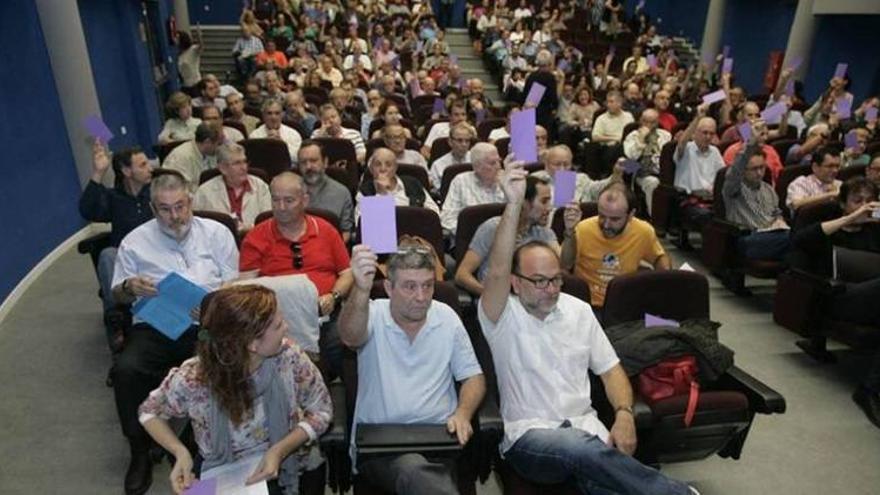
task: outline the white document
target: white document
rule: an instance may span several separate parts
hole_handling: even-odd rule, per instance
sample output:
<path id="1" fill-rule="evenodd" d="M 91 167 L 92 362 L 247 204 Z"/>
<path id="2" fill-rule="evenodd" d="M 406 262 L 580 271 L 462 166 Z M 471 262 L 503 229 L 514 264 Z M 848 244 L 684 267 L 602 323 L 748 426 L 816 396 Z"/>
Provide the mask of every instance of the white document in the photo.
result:
<path id="1" fill-rule="evenodd" d="M 679 270 L 695 272 L 695 270 L 689 263 L 685 262 L 679 268 Z"/>
<path id="2" fill-rule="evenodd" d="M 263 456 L 263 451 L 258 454 L 244 458 L 232 463 L 219 466 L 202 473 L 200 479 L 204 480 L 209 479 L 216 479 L 216 495 L 268 495 L 268 487 L 265 481 L 246 486 L 245 482 L 255 470 Z"/>

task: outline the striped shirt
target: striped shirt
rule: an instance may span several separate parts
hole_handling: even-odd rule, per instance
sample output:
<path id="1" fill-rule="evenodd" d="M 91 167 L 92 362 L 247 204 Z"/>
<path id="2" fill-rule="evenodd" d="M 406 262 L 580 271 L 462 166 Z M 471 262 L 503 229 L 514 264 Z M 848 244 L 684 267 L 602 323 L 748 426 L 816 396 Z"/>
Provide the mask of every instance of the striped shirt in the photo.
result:
<path id="1" fill-rule="evenodd" d="M 757 188 L 743 182 L 744 171 L 750 157 L 754 154 L 756 147 L 751 145 L 744 152 L 737 155 L 731 167 L 727 170 L 723 190 L 724 204 L 728 221 L 756 230 L 770 226 L 774 220 L 781 216 L 778 197 L 771 185 L 761 180 Z"/>
<path id="2" fill-rule="evenodd" d="M 442 206 L 441 217 L 441 223 L 444 230 L 454 235 L 457 228 L 458 216 L 462 209 L 466 207 L 484 204 L 505 202 L 505 196 L 498 182 L 493 187 L 487 188 L 482 185 L 474 172 L 470 171 L 459 174 L 452 180 L 449 190 Z"/>
<path id="3" fill-rule="evenodd" d="M 250 36 L 248 37 L 241 37 L 237 39 L 232 50 L 233 53 L 238 53 L 240 57 L 246 57 L 244 58 L 255 56 L 259 53 L 264 51 L 263 43 L 257 36 Z"/>
<path id="4" fill-rule="evenodd" d="M 813 174 L 809 175 L 799 177 L 790 183 L 787 188 L 786 205 L 793 213 L 795 209 L 793 206 L 795 201 L 820 195 L 839 189 L 842 182 L 836 178 L 832 184 L 824 184 Z"/>

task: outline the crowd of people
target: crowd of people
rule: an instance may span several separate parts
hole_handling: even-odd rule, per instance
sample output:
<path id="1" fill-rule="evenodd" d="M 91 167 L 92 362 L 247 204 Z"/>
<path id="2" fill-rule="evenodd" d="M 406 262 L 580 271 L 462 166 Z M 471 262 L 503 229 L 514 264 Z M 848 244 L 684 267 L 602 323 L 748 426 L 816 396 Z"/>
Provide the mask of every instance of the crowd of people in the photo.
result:
<path id="1" fill-rule="evenodd" d="M 301 476 L 324 467 L 316 441 L 327 428 L 333 411 L 325 383 L 342 375 L 345 348 L 357 351 L 359 383 L 353 423 L 441 423 L 465 445 L 472 436 L 471 420 L 486 393 L 486 381 L 460 316 L 432 298 L 435 281 L 447 278 L 477 299 L 478 320 L 494 357 L 505 430 L 501 450 L 518 474 L 541 483 L 573 478 L 581 493 L 689 494 L 697 490 L 634 461 L 633 391 L 599 322 L 609 280 L 645 265 L 664 271 L 675 267 L 652 224 L 664 149 L 670 149 L 681 216 L 701 225 L 712 220 L 716 174 L 727 174 L 720 197 L 728 220 L 752 231 L 738 244 L 745 258 L 782 260 L 796 250 L 827 258 L 832 244 L 880 252 L 880 157 L 865 154 L 876 136 L 878 97 L 854 107 L 846 75 L 837 76 L 809 107 L 790 69 L 783 70 L 772 95 L 750 98 L 724 67 L 724 56 L 687 65 L 640 7 L 628 19 L 619 1 L 469 2 L 465 14 L 473 45 L 502 89 L 503 102 L 490 99 L 483 80 L 465 78 L 445 34 L 453 15 L 447 1 L 435 15 L 429 2 L 332 0 L 295 2 L 256 0 L 241 15 L 241 35 L 231 48 L 237 76 L 227 81 L 198 71 L 199 33 L 179 35 L 182 88 L 166 100 L 167 119 L 156 142 L 170 151 L 155 171 L 140 148 L 110 151 L 100 141 L 94 144 L 94 172 L 79 205 L 84 218 L 112 223 L 110 243 L 97 264 L 109 344 L 115 356 L 111 376 L 120 422 L 132 449 L 125 493 L 144 494 L 152 482 L 151 446 L 156 443 L 175 456 L 171 484 L 180 494 L 201 471 L 255 454 L 262 458 L 249 482 L 270 480 L 270 493 L 296 493 Z M 423 208 L 439 220 L 445 239 L 444 253 L 423 239 L 408 239 L 387 260 L 357 241 L 361 201 L 375 195 L 390 195 L 396 205 Z M 378 486 L 397 493 L 456 493 L 449 461 L 412 454 L 358 459 L 352 448 L 355 471 Z M 172 340 L 138 317 L 129 322 L 127 306 L 158 294 L 157 284 L 173 272 L 208 290 L 191 328 Z M 852 285 L 836 306 L 840 318 L 876 326 L 880 279 Z M 537 163 L 524 163 L 510 151 L 510 116 L 535 107 Z M 503 214 L 480 225 L 457 264 L 451 256 L 463 209 L 503 202 Z M 290 158 L 291 169 L 269 176 L 248 158 L 244 139 L 277 140 Z M 880 428 L 880 355 L 855 395 L 859 405 Z M 790 233 L 791 219 L 810 203 L 839 202 L 840 218 Z M 591 407 L 587 368 L 601 378 L 616 417 L 604 426 Z M 576 171 L 574 201 L 556 211 L 553 181 L 558 171 Z M 583 279 L 590 288 L 590 303 L 559 293 L 564 272 Z M 782 209 L 775 185 L 785 168 L 808 164 L 812 172 L 789 183 Z M 356 164 L 333 163 L 327 137 L 350 142 Z M 197 448 L 188 448 L 167 425 L 171 417 L 188 417 Z M 361 178 L 353 189 L 333 172 L 355 168 Z M 229 216 L 233 229 L 194 213 L 195 209 Z M 538 103 L 523 101 L 536 83 L 547 89 Z M 836 173 L 854 166 L 865 171 L 841 184 Z M 584 219 L 581 203 L 595 203 L 599 214 Z M 709 105 L 701 98 L 720 89 L 725 98 Z M 389 299 L 369 298 L 379 280 Z M 101 185 L 108 169 L 115 170 L 115 187 Z M 550 228 L 556 215 L 564 217 L 561 235 Z M 784 109 L 773 119 L 764 116 L 776 103 Z M 557 372 L 545 368 L 548 362 L 562 363 Z"/>

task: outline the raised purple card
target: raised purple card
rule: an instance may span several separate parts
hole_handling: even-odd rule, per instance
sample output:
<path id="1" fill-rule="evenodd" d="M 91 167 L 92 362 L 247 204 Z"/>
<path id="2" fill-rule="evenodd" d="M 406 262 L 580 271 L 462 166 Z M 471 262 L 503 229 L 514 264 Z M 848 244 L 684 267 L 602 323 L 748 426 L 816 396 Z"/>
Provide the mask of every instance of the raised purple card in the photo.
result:
<path id="1" fill-rule="evenodd" d="M 646 328 L 664 326 L 679 328 L 680 326 L 679 322 L 670 319 L 666 319 L 658 316 L 647 313 L 645 313 L 644 320 L 644 325 Z"/>
<path id="2" fill-rule="evenodd" d="M 730 51 L 730 46 L 728 45 L 724 45 L 723 47 L 722 54 L 724 59 L 726 59 L 729 57 Z"/>
<path id="3" fill-rule="evenodd" d="M 772 105 L 767 107 L 761 113 L 761 117 L 766 123 L 771 124 L 776 124 L 780 122 L 783 115 L 787 110 L 787 105 L 783 102 L 777 102 Z"/>
<path id="4" fill-rule="evenodd" d="M 531 104 L 535 106 L 538 106 L 546 90 L 545 86 L 539 83 L 533 83 L 527 96 L 525 100 L 525 104 Z"/>
<path id="5" fill-rule="evenodd" d="M 854 131 L 850 131 L 845 135 L 844 140 L 845 147 L 848 149 L 853 149 L 857 148 L 859 144 L 858 137 L 858 133 Z"/>
<path id="6" fill-rule="evenodd" d="M 378 254 L 389 253 L 395 253 L 398 249 L 398 241 L 394 198 L 389 195 L 363 196 L 360 201 L 361 231 L 361 242 L 370 247 L 373 252 Z"/>
<path id="7" fill-rule="evenodd" d="M 530 108 L 525 110 L 514 112 L 511 116 L 510 135 L 510 147 L 515 156 L 516 160 L 521 160 L 527 163 L 537 162 L 536 115 L 535 108 Z"/>
<path id="8" fill-rule="evenodd" d="M 565 71 L 569 68 L 569 64 L 567 60 L 566 59 L 562 59 L 557 63 L 557 68 L 561 71 Z"/>
<path id="9" fill-rule="evenodd" d="M 835 70 L 834 75 L 834 77 L 839 78 L 844 78 L 847 72 L 848 64 L 846 63 L 838 63 Z"/>
<path id="10" fill-rule="evenodd" d="M 415 97 L 419 96 L 423 94 L 418 77 L 413 77 L 410 81 L 410 87 L 412 96 Z"/>
<path id="11" fill-rule="evenodd" d="M 624 172 L 628 174 L 634 174 L 641 170 L 642 166 L 640 162 L 630 159 L 626 159 L 623 164 Z"/>
<path id="12" fill-rule="evenodd" d="M 646 3 L 645 0 L 640 0 L 638 4 L 635 6 L 636 10 L 639 10 L 644 9 L 645 3 Z"/>
<path id="13" fill-rule="evenodd" d="M 435 98 L 432 110 L 432 114 L 446 114 L 445 102 L 442 98 Z"/>
<path id="14" fill-rule="evenodd" d="M 872 122 L 877 121 L 878 117 L 878 108 L 876 107 L 868 107 L 865 111 L 865 120 L 868 122 Z"/>
<path id="15" fill-rule="evenodd" d="M 702 98 L 704 104 L 710 105 L 717 102 L 725 100 L 727 96 L 724 90 L 717 90 L 717 91 L 704 95 Z"/>
<path id="16" fill-rule="evenodd" d="M 789 70 L 794 71 L 801 65 L 805 57 L 801 56 L 797 56 L 792 59 L 788 68 Z"/>
<path id="17" fill-rule="evenodd" d="M 723 62 L 722 69 L 722 74 L 729 74 L 732 72 L 734 60 L 733 58 L 725 58 Z"/>
<path id="18" fill-rule="evenodd" d="M 737 125 L 737 129 L 743 142 L 748 142 L 752 135 L 752 130 L 750 122 L 747 121 L 741 124 Z"/>
<path id="19" fill-rule="evenodd" d="M 106 144 L 114 137 L 114 135 L 98 115 L 91 115 L 85 118 L 84 118 L 82 122 L 88 133 L 97 140 Z"/>
<path id="20" fill-rule="evenodd" d="M 835 104 L 835 108 L 837 115 L 841 119 L 849 119 L 851 116 L 851 110 L 852 102 L 849 98 L 845 97 L 841 97 L 836 100 Z"/>
<path id="21" fill-rule="evenodd" d="M 786 83 L 785 90 L 785 94 L 790 97 L 794 96 L 795 94 L 795 84 L 793 79 L 791 79 Z"/>
<path id="22" fill-rule="evenodd" d="M 486 116 L 486 110 L 481 108 L 480 109 L 476 109 L 474 110 L 475 120 L 477 124 L 478 125 L 484 121 Z"/>
<path id="23" fill-rule="evenodd" d="M 215 495 L 217 492 L 217 478 L 211 478 L 204 480 L 198 480 L 189 488 L 183 492 L 183 495 Z"/>
<path id="24" fill-rule="evenodd" d="M 574 200 L 576 185 L 577 175 L 575 171 L 565 170 L 559 170 L 554 173 L 553 184 L 553 203 L 556 208 L 563 207 Z"/>
<path id="25" fill-rule="evenodd" d="M 658 68 L 657 67 L 657 61 L 656 56 L 652 54 L 648 54 L 646 58 L 647 60 L 647 65 L 652 69 Z"/>

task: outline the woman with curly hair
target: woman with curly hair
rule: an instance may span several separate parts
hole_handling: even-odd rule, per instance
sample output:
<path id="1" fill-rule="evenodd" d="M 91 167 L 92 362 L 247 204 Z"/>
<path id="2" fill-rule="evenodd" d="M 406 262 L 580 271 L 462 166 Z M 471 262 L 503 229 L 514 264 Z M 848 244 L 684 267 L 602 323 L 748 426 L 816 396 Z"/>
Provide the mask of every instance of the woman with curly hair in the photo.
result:
<path id="1" fill-rule="evenodd" d="M 199 472 L 252 456 L 261 454 L 262 458 L 247 482 L 252 484 L 268 479 L 270 494 L 298 493 L 300 472 L 318 467 L 322 462 L 314 442 L 328 427 L 332 409 L 328 392 L 319 372 L 304 352 L 286 338 L 287 326 L 278 308 L 275 295 L 270 289 L 253 285 L 242 285 L 222 289 L 207 295 L 201 306 L 201 326 L 196 356 L 171 370 L 159 388 L 153 391 L 139 409 L 141 423 L 154 440 L 174 455 L 176 460 L 169 479 L 175 493 L 181 493 L 193 483 Z M 190 417 L 198 449 L 196 469 L 191 454 L 170 428 L 166 420 L 172 417 Z"/>

